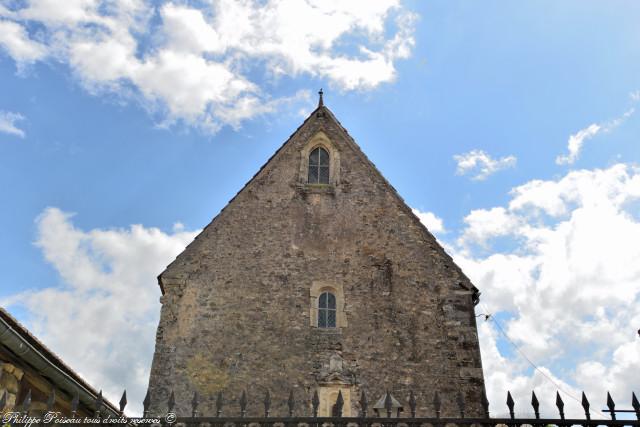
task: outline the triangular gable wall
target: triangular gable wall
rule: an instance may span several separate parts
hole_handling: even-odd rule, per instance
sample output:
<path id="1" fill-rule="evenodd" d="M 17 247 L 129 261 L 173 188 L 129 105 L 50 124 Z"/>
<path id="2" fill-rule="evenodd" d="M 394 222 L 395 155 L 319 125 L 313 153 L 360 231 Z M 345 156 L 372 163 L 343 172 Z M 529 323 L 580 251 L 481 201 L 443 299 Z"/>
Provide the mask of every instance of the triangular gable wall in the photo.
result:
<path id="1" fill-rule="evenodd" d="M 397 204 L 422 232 L 434 250 L 443 257 L 445 262 L 451 266 L 459 277 L 459 286 L 474 293 L 478 291 L 468 278 L 446 252 L 431 233 L 413 212 L 396 190 L 369 159 L 331 111 L 326 106 L 321 105 L 312 112 L 305 120 L 259 169 L 252 177 L 234 196 L 220 212 L 185 249 L 158 277 L 158 283 L 164 295 L 163 277 L 173 266 L 180 262 L 181 257 L 193 250 L 197 242 L 206 232 L 208 228 L 212 227 L 229 206 L 259 178 L 263 172 L 276 162 L 279 154 L 285 150 L 291 142 L 303 128 L 320 117 L 327 117 L 335 123 L 342 134 L 343 140 L 348 146 L 373 173 L 375 177 L 383 183 L 396 200 Z"/>

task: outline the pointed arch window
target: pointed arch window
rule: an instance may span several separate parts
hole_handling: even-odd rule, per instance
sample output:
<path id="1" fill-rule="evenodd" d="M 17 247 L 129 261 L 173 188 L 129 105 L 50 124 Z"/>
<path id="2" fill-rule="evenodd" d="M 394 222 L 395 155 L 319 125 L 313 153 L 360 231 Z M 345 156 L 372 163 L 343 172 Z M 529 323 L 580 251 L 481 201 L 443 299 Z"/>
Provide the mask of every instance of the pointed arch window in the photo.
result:
<path id="1" fill-rule="evenodd" d="M 309 156 L 308 171 L 308 183 L 313 184 L 329 184 L 329 154 L 323 147 L 317 147 L 311 151 Z"/>
<path id="2" fill-rule="evenodd" d="M 323 292 L 320 296 L 318 302 L 318 328 L 336 328 L 336 298 L 334 294 L 330 292 Z"/>

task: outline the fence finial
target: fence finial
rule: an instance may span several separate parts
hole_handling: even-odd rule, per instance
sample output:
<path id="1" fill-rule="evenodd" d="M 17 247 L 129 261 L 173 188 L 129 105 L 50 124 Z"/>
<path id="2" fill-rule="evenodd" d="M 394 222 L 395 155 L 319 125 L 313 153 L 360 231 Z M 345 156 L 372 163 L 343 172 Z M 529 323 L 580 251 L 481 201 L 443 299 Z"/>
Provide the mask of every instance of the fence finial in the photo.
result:
<path id="1" fill-rule="evenodd" d="M 167 404 L 168 412 L 173 412 L 174 406 L 175 408 L 175 395 L 173 390 L 172 390 L 169 397 Z"/>
<path id="2" fill-rule="evenodd" d="M 556 396 L 556 405 L 559 411 L 559 412 L 561 419 L 565 419 L 564 408 L 564 403 L 559 393 L 559 391 L 557 391 Z"/>
<path id="3" fill-rule="evenodd" d="M 222 391 L 219 391 L 217 396 L 216 403 L 216 416 L 219 417 L 220 417 L 222 413 L 223 403 L 223 398 Z"/>
<path id="4" fill-rule="evenodd" d="M 367 414 L 368 404 L 365 392 L 366 391 L 362 390 L 360 398 L 360 402 L 361 412 L 362 417 L 366 417 Z"/>
<path id="5" fill-rule="evenodd" d="M 263 400 L 265 417 L 269 417 L 270 412 L 270 408 L 271 402 L 270 393 L 268 389 L 267 388 L 265 395 L 264 402 Z"/>
<path id="6" fill-rule="evenodd" d="M 194 391 L 194 395 L 191 403 L 192 405 L 192 417 L 196 417 L 198 412 L 198 408 L 199 402 L 198 395 L 197 391 Z"/>
<path id="7" fill-rule="evenodd" d="M 101 416 L 101 411 L 103 403 L 102 389 L 101 391 L 100 389 L 98 396 L 97 395 L 95 406 L 96 404 L 96 418 L 100 418 Z"/>
<path id="8" fill-rule="evenodd" d="M 23 412 L 27 413 L 27 415 L 30 408 L 32 399 L 31 394 L 31 390 L 29 387 L 27 394 L 24 399 L 22 405 Z"/>
<path id="9" fill-rule="evenodd" d="M 339 391 L 336 402 L 332 409 L 332 416 L 335 417 L 342 417 L 343 408 L 344 402 L 341 390 L 339 390 Z"/>
<path id="10" fill-rule="evenodd" d="M 463 393 L 460 390 L 457 395 L 457 399 L 456 399 L 461 418 L 465 418 L 465 402 Z"/>
<path id="11" fill-rule="evenodd" d="M 72 400 L 71 405 L 71 410 L 72 418 L 75 418 L 78 408 L 79 404 L 79 392 L 76 390 L 74 397 Z"/>
<path id="12" fill-rule="evenodd" d="M 515 417 L 514 410 L 514 401 L 510 392 L 509 390 L 508 392 L 507 399 L 506 403 L 509 409 L 510 417 L 512 419 L 516 418 Z"/>
<path id="13" fill-rule="evenodd" d="M 243 391 L 239 402 L 240 406 L 240 410 L 241 412 L 240 416 L 243 417 L 245 417 L 246 413 L 246 407 L 248 402 L 247 399 L 246 391 L 244 389 Z"/>
<path id="14" fill-rule="evenodd" d="M 289 416 L 292 417 L 294 416 L 295 401 L 294 398 L 293 389 L 291 389 L 287 403 L 289 410 Z"/>
<path id="15" fill-rule="evenodd" d="M 393 403 L 389 392 L 387 389 L 384 402 L 384 406 L 387 414 L 387 418 L 390 418 L 392 413 Z"/>
<path id="16" fill-rule="evenodd" d="M 53 411 L 54 405 L 55 405 L 56 395 L 55 388 L 52 388 L 51 392 L 47 400 L 47 411 L 49 412 Z"/>
<path id="17" fill-rule="evenodd" d="M 318 391 L 316 390 L 315 389 L 311 404 L 312 402 L 313 417 L 316 418 L 318 414 L 319 400 Z"/>
<path id="18" fill-rule="evenodd" d="M 411 417 L 414 418 L 416 417 L 416 408 L 417 404 L 413 390 L 411 390 L 410 393 L 409 400 L 409 404 L 411 412 Z"/>
<path id="19" fill-rule="evenodd" d="M 124 413 L 124 409 L 127 403 L 126 388 L 123 392 L 123 393 L 119 402 L 119 409 L 120 413 Z"/>
<path id="20" fill-rule="evenodd" d="M 585 416 L 587 420 L 590 420 L 590 414 L 589 407 L 590 409 L 590 404 L 584 392 L 584 390 L 582 393 L 581 404 L 585 412 Z"/>
<path id="21" fill-rule="evenodd" d="M 632 391 L 632 406 L 636 414 L 637 419 L 640 420 L 640 403 L 637 398 L 634 391 L 633 393 Z M 1 408 L 1 404 L 0 406 Z"/>
<path id="22" fill-rule="evenodd" d="M 615 409 L 615 404 L 609 392 L 607 392 L 607 406 L 609 409 L 611 417 L 612 420 L 616 420 Z"/>
<path id="23" fill-rule="evenodd" d="M 149 416 L 150 396 L 150 392 L 148 388 L 147 391 L 147 392 L 143 401 L 143 417 L 147 417 Z"/>
<path id="24" fill-rule="evenodd" d="M 536 420 L 540 418 L 539 407 L 539 402 L 535 393 L 535 391 L 532 391 L 532 393 L 531 404 L 534 410 Z"/>
<path id="25" fill-rule="evenodd" d="M 437 390 L 436 389 L 434 396 L 433 403 L 436 414 L 436 418 L 440 418 L 441 408 L 441 401 Z"/>
<path id="26" fill-rule="evenodd" d="M 482 391 L 481 401 L 484 411 L 486 419 L 487 417 L 488 419 L 490 415 L 489 412 L 489 402 L 485 392 L 484 387 Z"/>

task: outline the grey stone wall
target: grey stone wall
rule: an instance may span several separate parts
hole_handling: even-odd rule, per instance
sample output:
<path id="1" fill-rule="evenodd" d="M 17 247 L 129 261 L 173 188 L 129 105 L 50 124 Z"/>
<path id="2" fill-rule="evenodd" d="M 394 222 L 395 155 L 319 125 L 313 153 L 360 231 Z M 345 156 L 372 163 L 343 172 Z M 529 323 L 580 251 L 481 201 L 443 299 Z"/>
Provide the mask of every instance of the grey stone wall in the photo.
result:
<path id="1" fill-rule="evenodd" d="M 171 389 L 175 391 L 178 414 L 187 416 L 194 390 L 200 394 L 202 415 L 213 415 L 216 392 L 223 390 L 228 415 L 238 414 L 237 402 L 243 388 L 249 393 L 249 414 L 261 415 L 264 391 L 270 388 L 274 415 L 286 414 L 285 402 L 291 388 L 295 392 L 300 415 L 309 414 L 309 402 L 319 383 L 325 380 L 332 355 L 343 358 L 341 377 L 352 384 L 351 411 L 357 415 L 359 391 L 366 390 L 372 404 L 387 388 L 406 406 L 409 390 L 415 390 L 421 416 L 434 415 L 431 405 L 434 390 L 438 390 L 443 401 L 443 415 L 457 415 L 455 400 L 461 390 L 469 404 L 468 415 L 481 414 L 480 397 L 484 386 L 472 298 L 473 286 L 374 167 L 324 106 L 312 115 L 232 201 L 160 277 L 164 295 L 149 386 L 153 413 L 163 413 Z M 339 152 L 340 166 L 334 186 L 317 187 L 301 184 L 301 151 L 320 130 L 326 134 Z M 329 331 L 310 327 L 309 293 L 313 281 L 343 284 L 347 327 Z"/>

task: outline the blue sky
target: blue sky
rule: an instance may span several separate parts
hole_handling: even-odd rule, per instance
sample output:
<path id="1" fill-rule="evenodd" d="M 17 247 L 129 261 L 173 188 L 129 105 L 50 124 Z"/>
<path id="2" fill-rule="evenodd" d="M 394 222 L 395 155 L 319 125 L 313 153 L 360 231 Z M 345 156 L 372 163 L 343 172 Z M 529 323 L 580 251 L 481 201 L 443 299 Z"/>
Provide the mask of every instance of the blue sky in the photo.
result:
<path id="1" fill-rule="evenodd" d="M 0 302 L 92 382 L 118 395 L 115 377 L 139 394 L 144 390 L 158 307 L 155 277 L 196 232 L 211 220 L 316 106 L 318 88 L 324 87 L 326 103 L 361 147 L 481 289 L 483 302 L 477 312 L 494 312 L 509 336 L 552 380 L 532 369 L 489 321 L 479 327 L 489 394 L 500 403 L 508 386 L 525 398 L 532 388 L 555 392 L 558 384 L 571 395 L 590 389 L 603 401 L 603 383 L 627 403 L 633 385 L 627 374 L 640 369 L 640 344 L 635 332 L 640 326 L 640 253 L 631 238 L 640 236 L 639 200 L 640 119 L 635 111 L 640 98 L 640 3 L 633 1 L 385 1 L 319 8 L 312 1 L 275 7 L 280 2 L 214 2 L 194 2 L 112 7 L 79 1 L 60 11 L 46 1 L 0 1 L 0 143 L 1 221 L 0 266 L 3 272 Z M 70 324 L 95 318 L 74 306 L 104 296 L 140 296 L 145 313 L 110 324 L 137 330 L 145 347 L 136 372 L 118 370 L 125 344 L 110 336 L 98 345 L 114 355 L 96 368 L 75 354 L 65 334 Z M 284 32 L 238 24 L 254 11 L 274 20 Z M 70 309 L 68 315 L 40 310 L 48 298 L 63 299 Z M 128 290 L 109 290 L 109 280 L 120 280 Z M 93 344 L 97 328 L 79 338 Z M 572 348 L 559 351 L 555 346 L 568 342 Z M 146 266 L 133 273 L 132 261 Z"/>

